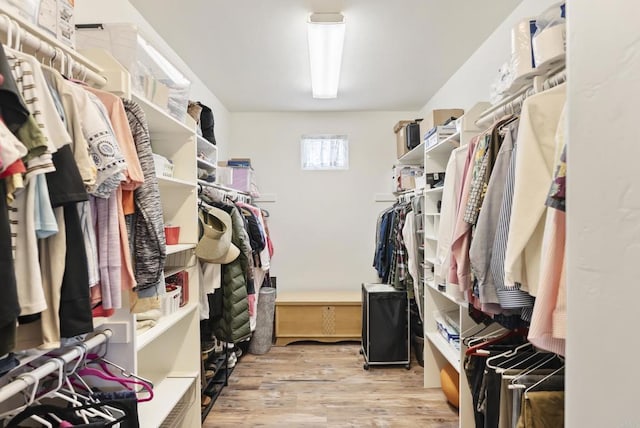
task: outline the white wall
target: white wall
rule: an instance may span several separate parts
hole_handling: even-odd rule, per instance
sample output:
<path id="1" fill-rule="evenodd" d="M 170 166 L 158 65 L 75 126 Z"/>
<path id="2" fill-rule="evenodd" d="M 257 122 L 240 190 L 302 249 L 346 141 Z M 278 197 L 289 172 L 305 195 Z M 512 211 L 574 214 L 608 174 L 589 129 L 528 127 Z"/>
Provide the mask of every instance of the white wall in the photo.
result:
<path id="1" fill-rule="evenodd" d="M 637 266 L 640 260 L 640 186 L 638 164 L 640 157 L 638 118 L 640 110 L 640 32 L 636 20 L 640 13 L 640 4 L 634 0 L 615 0 L 600 2 L 570 0 L 568 7 L 568 96 L 569 106 L 567 279 L 568 283 L 568 309 L 566 426 L 571 428 L 586 427 L 640 427 L 640 416 L 638 412 L 640 376 L 638 357 L 640 349 L 637 332 L 640 291 Z"/>
<path id="2" fill-rule="evenodd" d="M 391 194 L 391 168 L 396 158 L 395 137 L 392 128 L 399 119 L 414 118 L 416 112 L 337 112 L 333 113 L 235 113 L 231 115 L 233 145 L 230 155 L 251 158 L 261 193 L 276 195 L 276 202 L 259 204 L 270 212 L 270 230 L 276 247 L 271 274 L 277 276 L 279 290 L 358 290 L 362 282 L 379 282 L 372 266 L 377 215 L 392 202 L 374 203 L 375 193 Z M 312 133 L 348 134 L 350 149 L 350 169 L 346 171 L 302 171 L 300 165 L 300 136 Z"/>
<path id="3" fill-rule="evenodd" d="M 76 24 L 91 23 L 132 23 L 137 25 L 142 35 L 192 82 L 190 99 L 202 102 L 213 110 L 215 119 L 215 133 L 220 156 L 226 156 L 230 143 L 230 120 L 229 111 L 193 72 L 189 67 L 158 34 L 154 29 L 128 0 L 75 0 Z"/>
<path id="4" fill-rule="evenodd" d="M 523 0 L 493 33 L 427 103 L 420 111 L 419 117 L 423 117 L 425 113 L 434 109 L 447 108 L 460 108 L 469 109 L 477 102 L 490 100 L 491 86 L 498 75 L 498 68 L 510 58 L 511 48 L 511 30 L 515 24 L 524 18 L 536 16 L 550 6 L 559 2 L 559 0 Z M 460 31 L 467 31 L 472 35 L 472 29 L 464 29 Z"/>

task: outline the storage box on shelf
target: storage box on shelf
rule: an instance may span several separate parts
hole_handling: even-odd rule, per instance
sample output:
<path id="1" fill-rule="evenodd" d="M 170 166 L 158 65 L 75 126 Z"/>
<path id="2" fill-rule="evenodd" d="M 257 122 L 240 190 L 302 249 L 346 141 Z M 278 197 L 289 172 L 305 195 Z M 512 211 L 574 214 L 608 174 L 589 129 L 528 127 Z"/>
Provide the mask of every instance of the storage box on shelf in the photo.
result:
<path id="1" fill-rule="evenodd" d="M 452 136 L 456 134 L 456 125 L 454 121 L 446 125 L 440 125 L 436 126 L 429 131 L 424 135 L 424 142 L 427 150 L 432 147 Z"/>
<path id="2" fill-rule="evenodd" d="M 251 164 L 251 160 L 247 158 L 234 158 L 224 161 L 219 161 L 216 171 L 216 183 L 227 187 L 234 190 L 248 194 L 256 198 L 260 196 L 256 180 L 256 176 Z"/>
<path id="3" fill-rule="evenodd" d="M 441 125 L 451 118 L 459 118 L 465 114 L 465 109 L 453 108 L 451 109 L 435 109 L 425 115 L 424 119 L 420 122 L 421 132 L 421 136 L 423 136 L 430 130 L 435 126 Z"/>
<path id="4" fill-rule="evenodd" d="M 420 177 L 424 177 L 424 167 L 417 165 L 394 165 L 392 169 L 392 178 L 393 182 L 392 189 L 393 192 L 401 192 L 418 188 L 423 187 L 420 183 Z"/>

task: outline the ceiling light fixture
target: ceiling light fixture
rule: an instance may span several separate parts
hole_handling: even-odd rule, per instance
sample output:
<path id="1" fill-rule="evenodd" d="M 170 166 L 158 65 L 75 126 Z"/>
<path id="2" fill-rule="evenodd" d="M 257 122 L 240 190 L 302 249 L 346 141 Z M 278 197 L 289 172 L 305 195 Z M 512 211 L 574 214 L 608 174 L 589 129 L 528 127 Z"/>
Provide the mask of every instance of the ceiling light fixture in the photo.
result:
<path id="1" fill-rule="evenodd" d="M 315 13 L 310 15 L 307 24 L 313 98 L 319 98 L 328 99 L 337 97 L 345 30 L 344 15 L 337 13 Z"/>

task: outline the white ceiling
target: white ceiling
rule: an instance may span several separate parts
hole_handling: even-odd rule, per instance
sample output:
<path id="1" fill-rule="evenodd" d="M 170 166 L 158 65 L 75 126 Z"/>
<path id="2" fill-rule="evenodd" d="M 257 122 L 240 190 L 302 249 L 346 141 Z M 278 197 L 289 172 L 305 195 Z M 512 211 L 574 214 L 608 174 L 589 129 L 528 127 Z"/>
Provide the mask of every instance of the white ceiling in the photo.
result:
<path id="1" fill-rule="evenodd" d="M 155 0 L 130 0 L 133 4 L 230 111 L 419 110 L 518 4 L 521 0 L 191 0 L 163 2 Z M 311 12 L 343 12 L 347 25 L 338 99 L 333 100 L 314 100 L 311 95 L 305 21 Z"/>

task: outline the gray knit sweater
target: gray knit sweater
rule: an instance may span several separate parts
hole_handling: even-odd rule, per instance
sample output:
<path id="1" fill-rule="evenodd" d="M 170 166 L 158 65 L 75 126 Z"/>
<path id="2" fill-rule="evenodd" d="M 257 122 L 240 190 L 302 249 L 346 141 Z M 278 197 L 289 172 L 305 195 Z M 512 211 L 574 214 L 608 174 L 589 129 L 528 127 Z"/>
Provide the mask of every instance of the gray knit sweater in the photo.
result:
<path id="1" fill-rule="evenodd" d="M 144 183 L 134 191 L 135 209 L 133 251 L 135 262 L 135 276 L 138 290 L 142 290 L 156 286 L 162 277 L 166 253 L 166 248 L 162 208 L 158 183 L 156 176 L 149 132 L 145 114 L 141 107 L 135 102 L 124 99 L 123 102 L 135 143 L 138 157 L 141 165 L 144 177 Z"/>

